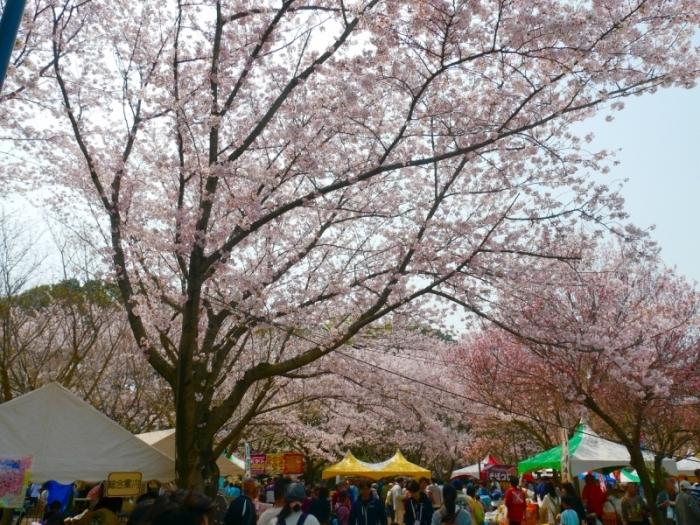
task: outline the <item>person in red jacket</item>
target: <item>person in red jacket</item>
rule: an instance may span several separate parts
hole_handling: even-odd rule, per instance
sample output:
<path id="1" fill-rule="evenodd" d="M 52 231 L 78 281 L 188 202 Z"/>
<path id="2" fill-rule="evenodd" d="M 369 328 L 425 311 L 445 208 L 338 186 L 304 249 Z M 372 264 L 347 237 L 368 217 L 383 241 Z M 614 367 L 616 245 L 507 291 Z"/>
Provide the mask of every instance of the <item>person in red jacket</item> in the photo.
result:
<path id="1" fill-rule="evenodd" d="M 510 525 L 520 525 L 524 520 L 527 505 L 525 492 L 519 488 L 519 481 L 516 476 L 512 476 L 509 481 L 511 486 L 506 492 L 505 497 L 505 505 L 507 509 L 508 518 Z"/>
<path id="2" fill-rule="evenodd" d="M 607 499 L 607 496 L 593 475 L 589 474 L 585 478 L 585 485 L 582 494 L 582 498 L 587 511 L 590 514 L 595 514 L 600 519 L 602 519 L 603 513 L 603 508 L 604 504 Z"/>

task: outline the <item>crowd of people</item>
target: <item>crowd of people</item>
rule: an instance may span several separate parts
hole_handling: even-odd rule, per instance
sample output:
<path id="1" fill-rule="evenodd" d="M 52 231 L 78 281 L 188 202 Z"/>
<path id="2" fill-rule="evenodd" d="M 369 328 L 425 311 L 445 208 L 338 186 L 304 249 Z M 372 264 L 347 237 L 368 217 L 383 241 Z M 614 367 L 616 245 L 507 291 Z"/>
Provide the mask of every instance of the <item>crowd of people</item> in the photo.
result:
<path id="1" fill-rule="evenodd" d="M 607 486 L 603 480 L 589 473 L 584 480 L 584 485 L 580 495 L 571 483 L 564 483 L 558 490 L 551 479 L 541 479 L 534 488 L 532 496 L 538 505 L 540 523 L 545 524 L 578 525 L 582 524 L 593 525 L 648 525 L 650 521 L 652 505 L 655 505 L 668 525 L 700 525 L 700 484 L 693 485 L 686 480 L 678 480 L 672 477 L 666 480 L 664 489 L 659 492 L 655 502 L 650 502 L 644 497 L 636 483 L 627 483 L 623 487 L 618 484 Z M 700 477 L 700 471 L 696 473 Z"/>
<path id="2" fill-rule="evenodd" d="M 358 480 L 354 483 L 341 482 L 332 493 L 322 487 L 311 490 L 301 500 L 301 488 L 296 496 L 299 500 L 300 517 L 308 514 L 310 520 L 307 525 L 380 525 L 484 525 L 488 523 L 514 525 L 648 525 L 652 509 L 635 484 L 606 486 L 602 479 L 587 475 L 580 493 L 570 481 L 556 485 L 553 479 L 543 477 L 533 483 L 521 487 L 519 478 L 513 476 L 507 483 L 464 481 L 458 479 L 446 484 L 425 479 L 397 479 L 389 483 Z M 669 479 L 654 503 L 666 519 L 666 525 L 700 525 L 700 484 L 692 485 L 686 480 Z M 292 522 L 278 523 L 274 521 L 279 511 L 273 508 L 262 513 L 256 523 L 238 511 L 229 512 L 225 525 L 304 525 Z M 276 509 L 291 501 L 289 495 L 280 489 L 275 489 Z M 230 509 L 240 509 L 243 505 L 232 503 Z"/>
<path id="3" fill-rule="evenodd" d="M 126 499 L 106 497 L 103 483 L 86 490 L 90 506 L 79 512 L 62 501 L 47 501 L 40 525 L 117 525 L 126 519 L 129 525 L 489 525 L 649 525 L 651 503 L 640 494 L 636 484 L 630 483 L 623 487 L 607 486 L 598 478 L 588 474 L 581 493 L 570 483 L 555 484 L 554 480 L 544 477 L 521 487 L 518 477 L 512 477 L 507 483 L 454 480 L 445 484 L 423 478 L 419 480 L 398 478 L 390 482 L 373 483 L 363 479 L 338 483 L 332 492 L 327 486 L 310 487 L 283 477 L 261 483 L 251 478 L 238 483 L 226 482 L 214 499 L 190 492 L 166 489 L 156 482 L 149 482 L 145 493 L 130 504 Z M 700 483 L 693 486 L 688 481 L 669 478 L 653 503 L 664 516 L 667 525 L 700 525 Z M 44 499 L 49 488 L 60 492 L 63 486 L 49 487 L 31 487 L 32 498 Z"/>

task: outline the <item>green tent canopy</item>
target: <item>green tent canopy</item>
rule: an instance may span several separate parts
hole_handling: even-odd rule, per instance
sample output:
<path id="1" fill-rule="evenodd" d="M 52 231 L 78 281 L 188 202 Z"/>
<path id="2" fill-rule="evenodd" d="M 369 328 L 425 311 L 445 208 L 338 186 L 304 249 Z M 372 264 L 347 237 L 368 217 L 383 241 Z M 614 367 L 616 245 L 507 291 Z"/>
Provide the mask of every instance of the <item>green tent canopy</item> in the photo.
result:
<path id="1" fill-rule="evenodd" d="M 521 475 L 528 472 L 551 469 L 559 471 L 561 467 L 561 462 L 562 446 L 559 445 L 522 461 L 518 463 L 518 474 Z M 569 441 L 569 455 L 573 454 L 578 447 L 583 436 L 584 429 L 584 425 L 580 424 L 576 429 L 573 436 Z"/>

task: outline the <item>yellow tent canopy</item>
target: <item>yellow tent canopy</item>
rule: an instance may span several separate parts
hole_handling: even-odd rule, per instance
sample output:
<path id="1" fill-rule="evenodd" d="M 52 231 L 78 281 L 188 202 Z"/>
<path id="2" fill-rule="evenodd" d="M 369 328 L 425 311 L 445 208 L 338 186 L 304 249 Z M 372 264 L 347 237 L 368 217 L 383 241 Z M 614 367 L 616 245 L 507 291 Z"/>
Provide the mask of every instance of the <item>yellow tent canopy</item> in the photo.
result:
<path id="1" fill-rule="evenodd" d="M 322 472 L 322 479 L 329 479 L 337 476 L 348 477 L 366 477 L 374 480 L 374 475 L 376 471 L 373 464 L 358 460 L 351 452 L 347 452 L 345 456 L 340 462 L 329 467 Z"/>
<path id="2" fill-rule="evenodd" d="M 418 478 L 419 477 L 431 477 L 431 472 L 426 469 L 408 461 L 398 449 L 394 456 L 385 461 L 378 463 L 369 463 L 359 460 L 349 451 L 340 462 L 329 467 L 322 472 L 322 479 L 329 479 L 336 476 L 349 477 L 359 477 L 377 480 L 388 477 L 394 477 L 398 476 Z"/>
<path id="3" fill-rule="evenodd" d="M 398 476 L 416 478 L 425 477 L 429 479 L 431 478 L 431 471 L 413 463 L 407 460 L 399 449 L 394 455 L 394 456 L 378 465 L 382 465 L 377 470 L 381 473 L 381 477 L 396 477 Z"/>

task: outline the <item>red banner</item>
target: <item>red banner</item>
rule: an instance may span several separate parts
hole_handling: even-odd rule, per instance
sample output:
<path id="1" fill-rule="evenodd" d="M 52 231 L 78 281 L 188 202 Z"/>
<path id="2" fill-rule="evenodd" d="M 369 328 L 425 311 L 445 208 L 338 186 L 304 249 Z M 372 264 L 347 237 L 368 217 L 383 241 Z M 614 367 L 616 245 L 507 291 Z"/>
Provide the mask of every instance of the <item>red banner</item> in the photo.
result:
<path id="1" fill-rule="evenodd" d="M 304 456 L 300 453 L 293 452 L 284 454 L 284 464 L 283 473 L 286 475 L 299 475 L 303 474 L 304 470 Z"/>

